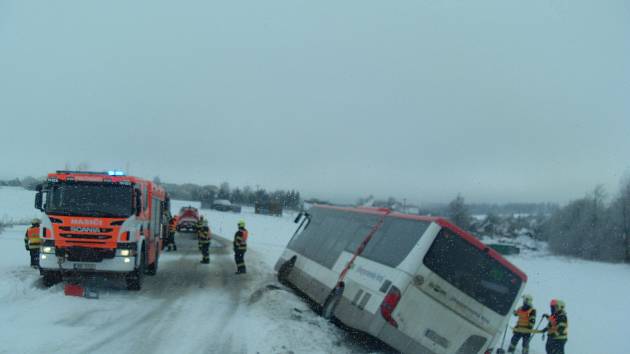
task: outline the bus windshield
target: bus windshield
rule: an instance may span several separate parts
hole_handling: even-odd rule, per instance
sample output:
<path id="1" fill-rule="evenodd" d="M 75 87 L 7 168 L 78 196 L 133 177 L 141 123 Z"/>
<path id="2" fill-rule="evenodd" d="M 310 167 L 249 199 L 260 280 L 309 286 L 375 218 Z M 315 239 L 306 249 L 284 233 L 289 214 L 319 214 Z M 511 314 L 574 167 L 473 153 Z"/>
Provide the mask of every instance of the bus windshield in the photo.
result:
<path id="1" fill-rule="evenodd" d="M 521 279 L 498 261 L 457 235 L 444 228 L 438 235 L 430 248 L 423 261 L 424 265 L 445 280 L 472 298 L 496 312 L 505 316 L 509 311 L 522 283 Z"/>
<path id="2" fill-rule="evenodd" d="M 47 193 L 45 208 L 46 213 L 52 214 L 103 217 L 128 217 L 133 213 L 132 206 L 132 187 L 127 185 L 91 183 L 65 183 L 61 184 L 55 184 L 51 186 Z"/>

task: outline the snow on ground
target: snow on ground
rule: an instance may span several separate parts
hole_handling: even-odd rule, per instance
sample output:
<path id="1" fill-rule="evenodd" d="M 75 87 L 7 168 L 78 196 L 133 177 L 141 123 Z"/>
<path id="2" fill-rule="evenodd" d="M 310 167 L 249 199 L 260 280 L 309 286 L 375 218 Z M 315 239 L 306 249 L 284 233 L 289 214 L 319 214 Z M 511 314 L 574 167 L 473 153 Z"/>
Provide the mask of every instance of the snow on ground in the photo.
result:
<path id="1" fill-rule="evenodd" d="M 0 236 L 0 321 L 0 353 L 170 353 L 331 353 L 370 352 L 374 349 L 351 340 L 346 332 L 330 324 L 314 313 L 302 300 L 279 285 L 274 278 L 273 265 L 294 232 L 293 213 L 280 217 L 256 215 L 251 208 L 243 208 L 242 214 L 200 210 L 208 219 L 213 232 L 228 240 L 213 244 L 210 266 L 198 264 L 200 258 L 191 235 L 178 235 L 178 252 L 162 254 L 158 276 L 146 278 L 144 288 L 139 292 L 129 292 L 120 284 L 105 282 L 101 287 L 100 299 L 96 300 L 64 296 L 61 284 L 48 289 L 42 286 L 37 272 L 28 267 L 28 256 L 23 247 L 24 226 L 8 228 Z M 630 312 L 630 266 L 585 261 L 549 255 L 544 248 L 507 258 L 526 272 L 530 278 L 525 292 L 532 294 L 540 314 L 548 312 L 548 301 L 555 297 L 566 300 L 570 325 L 567 352 L 574 354 L 624 354 L 628 352 L 626 314 Z M 0 187 L 0 212 L 15 218 L 28 218 L 37 214 L 32 207 L 33 193 Z M 230 242 L 239 219 L 245 220 L 250 231 L 249 250 L 246 256 L 249 273 L 246 277 L 235 276 Z M 538 334 L 532 341 L 532 354 L 544 354 L 544 345 Z M 200 206 L 196 203 L 173 201 L 173 212 L 186 205 Z"/>
<path id="2" fill-rule="evenodd" d="M 282 217 L 271 216 L 255 214 L 253 207 L 243 207 L 241 213 L 223 212 L 207 209 L 200 209 L 200 203 L 184 201 L 172 200 L 171 211 L 176 214 L 182 206 L 192 206 L 198 208 L 208 221 L 212 233 L 217 233 L 231 239 L 237 230 L 237 221 L 244 220 L 249 233 L 248 244 L 250 248 L 254 249 L 268 266 L 273 267 L 296 229 L 296 225 L 293 223 L 296 213 L 291 211 L 285 211 Z"/>
<path id="3" fill-rule="evenodd" d="M 595 353 L 610 354 L 622 354 L 629 353 L 627 316 L 630 311 L 630 264 L 609 264 L 555 256 L 530 254 L 506 257 L 512 262 L 527 273 L 529 278 L 525 291 L 534 296 L 534 302 L 539 314 L 550 313 L 549 303 L 552 298 L 562 299 L 566 302 L 569 325 L 569 339 L 566 346 L 566 353 L 587 354 Z M 544 353 L 544 345 L 538 334 L 531 342 L 532 353 Z"/>

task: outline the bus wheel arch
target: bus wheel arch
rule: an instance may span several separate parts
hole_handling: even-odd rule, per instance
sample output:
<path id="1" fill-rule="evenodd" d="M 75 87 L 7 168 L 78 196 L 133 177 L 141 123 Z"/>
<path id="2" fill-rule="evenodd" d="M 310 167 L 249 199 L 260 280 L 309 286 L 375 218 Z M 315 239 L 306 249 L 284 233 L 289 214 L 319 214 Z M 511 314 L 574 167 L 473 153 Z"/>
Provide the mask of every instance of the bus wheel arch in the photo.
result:
<path id="1" fill-rule="evenodd" d="M 284 263 L 282 265 L 279 269 L 277 273 L 277 277 L 280 283 L 285 284 L 289 283 L 288 282 L 288 277 L 292 271 L 295 265 L 297 258 L 297 256 L 293 256 L 291 259 Z"/>
<path id="2" fill-rule="evenodd" d="M 322 307 L 321 314 L 324 318 L 331 321 L 334 320 L 334 313 L 342 298 L 345 285 L 343 282 L 340 282 L 331 292 L 324 303 Z"/>

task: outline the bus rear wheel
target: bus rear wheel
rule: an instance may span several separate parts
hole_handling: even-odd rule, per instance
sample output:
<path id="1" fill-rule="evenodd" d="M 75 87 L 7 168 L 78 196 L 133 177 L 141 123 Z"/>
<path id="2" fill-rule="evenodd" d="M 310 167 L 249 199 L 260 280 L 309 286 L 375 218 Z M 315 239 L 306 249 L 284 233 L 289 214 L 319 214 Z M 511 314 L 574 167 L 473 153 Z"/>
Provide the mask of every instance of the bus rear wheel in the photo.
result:
<path id="1" fill-rule="evenodd" d="M 321 313 L 322 317 L 330 321 L 334 320 L 334 312 L 340 301 L 342 297 L 343 289 L 341 288 L 335 288 L 331 293 L 323 305 Z"/>

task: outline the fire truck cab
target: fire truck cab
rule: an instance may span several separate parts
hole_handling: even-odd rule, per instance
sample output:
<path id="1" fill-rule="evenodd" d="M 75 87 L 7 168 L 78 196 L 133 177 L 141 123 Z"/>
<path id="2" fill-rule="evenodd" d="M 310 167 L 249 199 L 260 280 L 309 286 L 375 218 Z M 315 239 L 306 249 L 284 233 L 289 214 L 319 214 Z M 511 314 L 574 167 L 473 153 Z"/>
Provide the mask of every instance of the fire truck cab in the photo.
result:
<path id="1" fill-rule="evenodd" d="M 43 242 L 40 257 L 40 272 L 46 285 L 50 286 L 62 280 L 64 276 L 70 273 L 98 273 L 124 277 L 128 290 L 141 290 L 143 275 L 155 275 L 157 271 L 163 231 L 167 222 L 166 213 L 169 208 L 169 199 L 164 189 L 151 181 L 125 175 L 122 171 L 92 172 L 78 171 L 58 171 L 48 175 L 46 182 L 39 186 L 35 199 L 35 207 L 43 212 L 40 232 Z"/>

